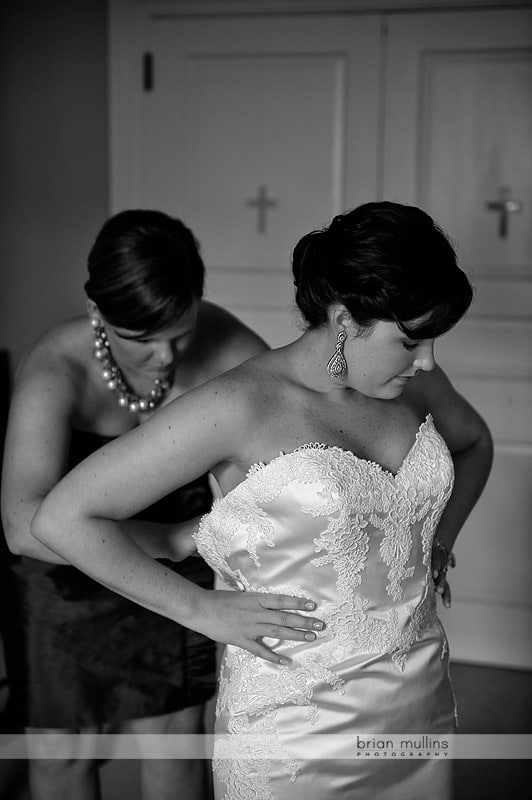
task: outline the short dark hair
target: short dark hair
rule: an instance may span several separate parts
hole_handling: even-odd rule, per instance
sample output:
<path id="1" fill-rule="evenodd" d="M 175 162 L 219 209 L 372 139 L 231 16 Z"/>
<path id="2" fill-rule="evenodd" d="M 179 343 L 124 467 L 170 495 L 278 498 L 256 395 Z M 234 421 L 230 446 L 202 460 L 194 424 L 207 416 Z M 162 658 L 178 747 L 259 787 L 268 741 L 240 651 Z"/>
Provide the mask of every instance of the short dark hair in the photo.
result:
<path id="1" fill-rule="evenodd" d="M 468 308 L 473 298 L 472 287 L 466 275 L 458 266 L 455 251 L 447 236 L 428 214 L 416 207 L 388 201 L 367 203 L 334 218 L 329 226 L 305 235 L 294 248 L 292 264 L 297 304 L 309 328 L 316 328 L 326 323 L 328 307 L 336 302 L 345 305 L 356 323 L 363 327 L 370 327 L 378 320 L 395 321 L 403 331 L 414 338 L 434 338 L 446 332 L 458 322 Z M 410 327 L 407 322 L 422 318 L 424 323 Z"/>
<path id="2" fill-rule="evenodd" d="M 89 253 L 88 260 L 89 278 L 85 284 L 85 292 L 97 305 L 103 317 L 112 325 L 142 332 L 158 332 L 174 323 L 203 293 L 205 269 L 195 237 L 181 221 L 162 212 L 154 210 L 135 209 L 120 212 L 108 219 L 99 232 Z"/>

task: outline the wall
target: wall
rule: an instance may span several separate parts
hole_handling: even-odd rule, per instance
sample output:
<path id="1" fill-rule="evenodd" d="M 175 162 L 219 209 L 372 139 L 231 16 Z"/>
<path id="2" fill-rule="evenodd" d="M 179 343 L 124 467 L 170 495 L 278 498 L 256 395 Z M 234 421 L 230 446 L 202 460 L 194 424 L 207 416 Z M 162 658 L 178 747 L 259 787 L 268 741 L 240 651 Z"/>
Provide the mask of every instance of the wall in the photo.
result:
<path id="1" fill-rule="evenodd" d="M 51 323 L 84 311 L 83 282 L 85 278 L 87 250 L 108 212 L 106 20 L 106 0 L 13 0 L 0 4 L 0 223 L 0 348 L 8 348 L 12 366 Z"/>

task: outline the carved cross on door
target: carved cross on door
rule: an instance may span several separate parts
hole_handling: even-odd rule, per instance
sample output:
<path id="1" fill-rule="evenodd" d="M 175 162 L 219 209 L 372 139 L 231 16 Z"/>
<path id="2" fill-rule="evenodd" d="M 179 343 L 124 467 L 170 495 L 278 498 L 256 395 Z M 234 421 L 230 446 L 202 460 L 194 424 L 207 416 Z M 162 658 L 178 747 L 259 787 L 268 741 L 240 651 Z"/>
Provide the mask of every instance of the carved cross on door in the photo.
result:
<path id="1" fill-rule="evenodd" d="M 523 208 L 522 202 L 511 199 L 511 191 L 506 187 L 502 187 L 499 191 L 499 200 L 486 203 L 486 208 L 491 211 L 497 211 L 499 214 L 499 229 L 498 233 L 500 238 L 507 238 L 508 232 L 509 214 L 521 212 Z"/>
<path id="2" fill-rule="evenodd" d="M 266 233 L 266 214 L 269 209 L 278 206 L 278 202 L 272 198 L 268 198 L 267 193 L 267 188 L 261 185 L 258 190 L 258 196 L 247 200 L 247 205 L 248 205 L 257 209 L 257 230 L 260 235 Z"/>

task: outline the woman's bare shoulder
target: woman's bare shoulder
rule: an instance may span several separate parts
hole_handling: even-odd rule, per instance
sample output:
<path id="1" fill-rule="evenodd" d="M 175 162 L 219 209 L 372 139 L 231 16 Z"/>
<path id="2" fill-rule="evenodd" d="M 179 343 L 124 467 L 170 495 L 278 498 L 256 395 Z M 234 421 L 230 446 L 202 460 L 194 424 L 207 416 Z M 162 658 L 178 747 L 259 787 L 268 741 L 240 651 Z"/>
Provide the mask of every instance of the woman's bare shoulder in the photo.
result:
<path id="1" fill-rule="evenodd" d="M 221 394 L 226 398 L 241 398 L 246 401 L 260 399 L 264 396 L 265 388 L 268 384 L 268 376 L 271 372 L 271 351 L 266 351 L 253 356 L 223 372 L 205 383 L 204 387 L 199 387 L 193 391 L 198 394 L 204 388 L 207 394 Z"/>
<path id="2" fill-rule="evenodd" d="M 224 428 L 232 426 L 234 430 L 245 430 L 249 425 L 252 429 L 264 412 L 264 409 L 272 404 L 271 382 L 269 378 L 271 373 L 270 360 L 270 350 L 251 358 L 212 378 L 199 386 L 179 397 L 168 406 L 174 406 L 176 418 L 179 419 L 184 412 L 190 416 L 207 420 L 217 419 Z"/>
<path id="3" fill-rule="evenodd" d="M 202 299 L 198 319 L 198 328 L 199 344 L 215 356 L 222 371 L 230 368 L 253 356 L 269 349 L 263 338 L 228 310 L 216 304 Z"/>
<path id="4" fill-rule="evenodd" d="M 80 317 L 53 326 L 48 329 L 22 359 L 16 370 L 16 386 L 31 384 L 44 384 L 50 386 L 62 378 L 62 383 L 71 383 L 78 386 L 86 375 L 91 349 L 90 330 L 87 326 L 86 318 Z"/>

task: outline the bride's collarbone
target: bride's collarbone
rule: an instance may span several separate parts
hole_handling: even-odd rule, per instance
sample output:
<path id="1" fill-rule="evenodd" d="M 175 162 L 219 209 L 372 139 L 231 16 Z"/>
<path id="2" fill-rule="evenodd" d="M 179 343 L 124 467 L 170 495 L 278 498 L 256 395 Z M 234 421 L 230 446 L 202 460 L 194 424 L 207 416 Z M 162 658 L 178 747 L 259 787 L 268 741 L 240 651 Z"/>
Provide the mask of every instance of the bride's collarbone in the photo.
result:
<path id="1" fill-rule="evenodd" d="M 359 458 L 381 464 L 387 469 L 394 471 L 396 465 L 400 464 L 412 446 L 423 420 L 417 411 L 411 407 L 399 408 L 388 403 L 388 407 L 376 413 L 356 411 L 350 411 L 345 407 L 342 412 L 318 413 L 280 414 L 270 419 L 270 423 L 261 429 L 266 432 L 266 436 L 260 436 L 268 455 L 290 452 L 306 444 L 318 444 L 347 450 Z"/>

